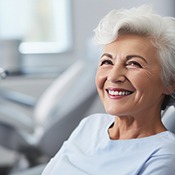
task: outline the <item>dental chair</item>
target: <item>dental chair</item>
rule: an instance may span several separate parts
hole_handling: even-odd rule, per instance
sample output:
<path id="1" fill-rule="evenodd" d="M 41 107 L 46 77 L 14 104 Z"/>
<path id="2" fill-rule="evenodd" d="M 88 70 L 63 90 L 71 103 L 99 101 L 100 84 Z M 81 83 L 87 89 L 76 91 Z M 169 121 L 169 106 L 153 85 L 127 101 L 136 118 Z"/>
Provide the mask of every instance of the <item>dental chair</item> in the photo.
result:
<path id="1" fill-rule="evenodd" d="M 90 64 L 87 60 L 82 61 L 78 60 L 60 75 L 43 93 L 34 106 L 33 110 L 34 118 L 26 115 L 15 109 L 9 107 L 2 104 L 0 106 L 0 145 L 11 150 L 17 151 L 19 153 L 25 156 L 27 161 L 29 162 L 29 168 L 45 162 L 53 156 L 60 148 L 63 142 L 68 138 L 70 134 L 80 121 L 88 112 L 97 96 L 94 79 L 95 81 L 96 64 L 93 64 L 90 60 Z M 4 90 L 1 89 L 2 98 L 6 98 L 9 101 L 11 96 L 12 101 L 19 101 L 13 97 L 17 96 L 20 100 L 20 93 L 9 91 L 8 89 Z M 22 98 L 26 97 L 23 93 Z M 33 103 L 32 99 L 28 98 L 30 102 L 30 99 Z"/>

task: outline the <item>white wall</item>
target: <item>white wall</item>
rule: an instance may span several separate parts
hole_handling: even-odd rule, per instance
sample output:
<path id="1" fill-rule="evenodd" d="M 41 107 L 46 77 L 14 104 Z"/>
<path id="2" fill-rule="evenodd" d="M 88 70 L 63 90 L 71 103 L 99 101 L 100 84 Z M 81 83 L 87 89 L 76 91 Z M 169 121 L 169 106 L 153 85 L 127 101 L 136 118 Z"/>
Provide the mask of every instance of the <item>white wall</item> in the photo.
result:
<path id="1" fill-rule="evenodd" d="M 152 4 L 153 8 L 160 14 L 168 16 L 175 16 L 175 1 L 173 0 L 70 0 L 72 5 L 72 24 L 73 32 L 72 30 L 73 36 L 73 46 L 72 50 L 67 53 L 58 54 L 50 55 L 45 55 L 44 58 L 40 56 L 37 55 L 27 56 L 24 58 L 24 66 L 35 66 L 56 66 L 56 69 L 67 66 L 69 64 L 77 59 L 84 59 L 88 56 L 87 49 L 87 43 L 89 39 L 93 36 L 93 30 L 97 25 L 99 21 L 106 13 L 112 9 L 117 8 L 115 9 L 124 8 L 129 8 L 134 6 L 138 6 L 142 4 Z"/>

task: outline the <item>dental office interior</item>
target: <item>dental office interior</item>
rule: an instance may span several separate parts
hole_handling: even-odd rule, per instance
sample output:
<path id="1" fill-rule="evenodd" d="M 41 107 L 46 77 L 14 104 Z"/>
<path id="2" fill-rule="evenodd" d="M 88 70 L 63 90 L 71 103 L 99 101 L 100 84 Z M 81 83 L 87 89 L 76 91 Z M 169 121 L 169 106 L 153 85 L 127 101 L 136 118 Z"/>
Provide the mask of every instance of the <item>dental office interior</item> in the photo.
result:
<path id="1" fill-rule="evenodd" d="M 83 118 L 93 113 L 105 112 L 96 91 L 95 82 L 95 74 L 102 49 L 93 42 L 93 30 L 97 25 L 100 19 L 112 9 L 129 8 L 139 6 L 145 4 L 151 5 L 155 11 L 164 16 L 171 16 L 175 17 L 175 0 L 121 0 L 36 0 L 0 0 L 0 175 L 39 175 L 47 163 L 55 154 L 60 148 L 62 144 L 69 136 L 74 129 Z"/>

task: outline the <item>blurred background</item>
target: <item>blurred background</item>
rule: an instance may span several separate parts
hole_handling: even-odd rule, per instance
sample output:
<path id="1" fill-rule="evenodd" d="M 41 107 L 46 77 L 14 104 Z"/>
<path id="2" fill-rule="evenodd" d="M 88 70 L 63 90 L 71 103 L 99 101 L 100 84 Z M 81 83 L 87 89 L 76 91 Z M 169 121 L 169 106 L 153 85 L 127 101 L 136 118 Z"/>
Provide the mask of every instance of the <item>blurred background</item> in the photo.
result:
<path id="1" fill-rule="evenodd" d="M 135 7 L 144 4 L 152 5 L 153 9 L 158 13 L 164 16 L 170 16 L 175 17 L 175 0 L 121 0 L 40 0 L 0 0 L 0 67 L 8 71 L 7 79 L 2 73 L 0 84 L 0 175 L 3 175 L 15 172 L 47 162 L 59 149 L 63 142 L 77 125 L 82 118 L 90 114 L 104 111 L 95 88 L 95 73 L 101 51 L 93 42 L 93 30 L 97 25 L 103 16 L 113 9 L 128 8 Z"/>

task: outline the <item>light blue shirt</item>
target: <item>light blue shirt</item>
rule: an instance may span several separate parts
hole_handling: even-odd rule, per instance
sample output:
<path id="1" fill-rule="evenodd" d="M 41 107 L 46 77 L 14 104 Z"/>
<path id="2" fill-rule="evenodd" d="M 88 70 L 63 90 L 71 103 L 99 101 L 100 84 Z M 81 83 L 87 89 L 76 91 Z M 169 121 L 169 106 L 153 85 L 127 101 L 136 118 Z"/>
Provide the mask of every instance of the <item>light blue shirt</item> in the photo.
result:
<path id="1" fill-rule="evenodd" d="M 110 140 L 108 133 L 108 129 L 114 121 L 114 117 L 106 114 L 95 114 L 82 120 L 79 125 L 75 130 L 67 141 L 63 145 L 59 152 L 55 156 L 48 164 L 45 169 L 42 175 L 109 175 L 107 174 L 114 175 L 175 175 L 175 135 L 168 131 L 163 132 L 152 136 L 141 138 L 126 140 Z"/>

